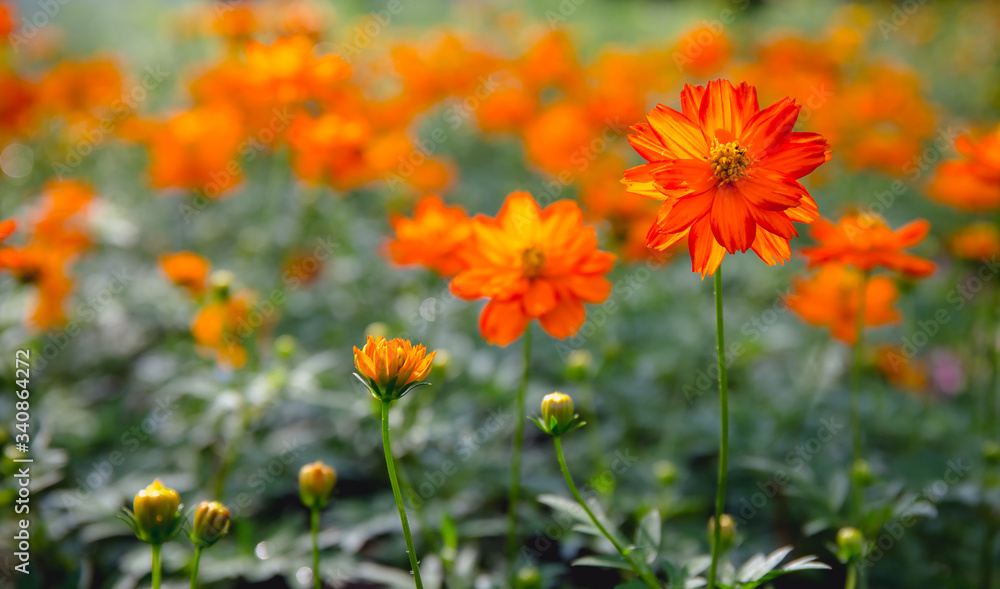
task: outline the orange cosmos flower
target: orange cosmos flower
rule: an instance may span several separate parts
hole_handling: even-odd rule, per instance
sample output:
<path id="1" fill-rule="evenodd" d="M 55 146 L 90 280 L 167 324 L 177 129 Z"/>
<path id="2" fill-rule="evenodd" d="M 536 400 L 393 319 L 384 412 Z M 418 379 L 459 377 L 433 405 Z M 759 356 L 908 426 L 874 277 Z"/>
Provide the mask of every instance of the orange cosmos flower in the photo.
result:
<path id="1" fill-rule="evenodd" d="M 210 266 L 207 260 L 192 252 L 185 251 L 171 254 L 160 255 L 160 263 L 164 272 L 173 283 L 188 290 L 191 295 L 196 297 L 200 296 L 205 292 L 207 279 Z"/>
<path id="2" fill-rule="evenodd" d="M 629 137 L 630 144 L 649 163 L 627 170 L 623 181 L 631 192 L 662 201 L 657 220 L 646 237 L 649 247 L 662 251 L 687 236 L 693 269 L 704 277 L 715 273 L 725 254 L 751 249 L 770 266 L 790 259 L 789 240 L 798 235 L 792 221 L 810 223 L 818 216 L 817 204 L 798 180 L 831 158 L 826 140 L 816 133 L 792 132 L 801 107 L 789 97 L 760 111 L 755 88 L 744 83 L 735 87 L 727 80 L 715 80 L 704 86 L 686 85 L 681 95 L 681 112 L 660 104 L 647 114 L 647 122 L 632 127 L 636 134 Z"/>
<path id="3" fill-rule="evenodd" d="M 686 73 L 697 78 L 705 78 L 719 72 L 727 63 L 733 53 L 732 46 L 724 31 L 720 30 L 716 31 L 707 26 L 702 26 L 689 31 L 683 35 L 674 48 L 673 54 L 675 64 Z"/>
<path id="4" fill-rule="evenodd" d="M 860 303 L 861 285 L 864 278 L 862 273 L 839 264 L 823 265 L 812 278 L 793 281 L 793 293 L 788 299 L 787 306 L 812 325 L 830 327 L 833 337 L 852 345 L 857 340 L 857 322 Z M 884 276 L 875 276 L 868 279 L 865 292 L 864 321 L 865 326 L 879 326 L 899 320 L 899 314 L 892 306 L 899 296 L 894 281 Z"/>
<path id="5" fill-rule="evenodd" d="M 952 236 L 950 243 L 950 249 L 956 257 L 969 260 L 979 260 L 1000 254 L 1000 232 L 995 224 L 983 222 L 970 225 L 962 229 Z"/>
<path id="6" fill-rule="evenodd" d="M 389 243 L 389 252 L 394 262 L 404 265 L 413 264 L 421 264 L 443 276 L 453 276 L 465 269 L 463 254 L 472 235 L 472 223 L 463 208 L 456 206 L 446 206 L 438 195 L 429 195 L 422 198 L 416 206 L 413 219 L 409 219 L 396 213 L 390 215 L 390 222 L 396 234 L 396 238 Z"/>
<path id="7" fill-rule="evenodd" d="M 932 261 L 901 251 L 922 242 L 930 230 L 930 223 L 925 220 L 917 220 L 895 231 L 891 230 L 881 218 L 875 215 L 856 213 L 851 213 L 841 218 L 836 225 L 824 219 L 819 219 L 812 225 L 811 236 L 818 242 L 818 246 L 803 248 L 802 253 L 809 258 L 810 267 L 833 262 L 851 265 L 863 271 L 868 272 L 879 266 L 913 277 L 924 277 L 933 273 L 935 266 Z"/>
<path id="8" fill-rule="evenodd" d="M 353 348 L 355 365 L 359 373 L 355 375 L 369 390 L 376 399 L 390 401 L 400 398 L 416 387 L 426 383 L 420 383 L 430 372 L 436 352 L 426 354 L 427 350 L 424 345 L 413 346 L 408 339 L 396 338 L 391 340 L 381 337 L 368 336 L 364 349 Z"/>
<path id="9" fill-rule="evenodd" d="M 1000 124 L 992 132 L 978 139 L 971 136 L 960 136 L 954 146 L 963 159 L 941 163 L 928 189 L 929 196 L 938 201 L 962 210 L 972 212 L 983 212 L 995 210 L 1000 207 Z"/>
<path id="10" fill-rule="evenodd" d="M 515 192 L 508 196 L 496 219 L 479 215 L 473 219 L 473 239 L 468 252 L 468 267 L 453 279 L 450 286 L 453 293 L 465 299 L 489 298 L 480 318 L 481 333 L 488 342 L 504 346 L 517 339 L 535 318 L 552 337 L 565 338 L 576 333 L 585 320 L 584 302 L 599 303 L 607 299 L 612 285 L 604 276 L 614 264 L 615 256 L 599 250 L 595 229 L 583 224 L 582 212 L 576 203 L 565 200 L 554 203 L 542 210 L 528 192 Z"/>

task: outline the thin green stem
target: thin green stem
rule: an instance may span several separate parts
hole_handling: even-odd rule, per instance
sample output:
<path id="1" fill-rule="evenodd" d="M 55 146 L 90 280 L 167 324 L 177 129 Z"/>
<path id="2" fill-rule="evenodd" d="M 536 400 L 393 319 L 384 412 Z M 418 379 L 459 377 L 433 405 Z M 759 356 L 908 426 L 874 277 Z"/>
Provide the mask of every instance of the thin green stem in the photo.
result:
<path id="1" fill-rule="evenodd" d="M 847 575 L 845 585 L 845 589 L 855 589 L 857 585 L 857 580 L 859 565 L 852 561 L 847 563 Z"/>
<path id="2" fill-rule="evenodd" d="M 190 585 L 191 589 L 197 589 L 198 581 L 198 573 L 202 548 L 201 546 L 196 546 L 191 566 L 191 580 Z"/>
<path id="3" fill-rule="evenodd" d="M 636 563 L 625 549 L 603 525 L 581 496 L 573 480 L 566 463 L 562 449 L 560 436 L 553 436 L 557 458 L 563 475 L 574 498 L 586 512 L 593 523 L 606 539 L 610 542 L 638 576 L 652 589 L 660 589 L 661 585 L 648 569 Z"/>
<path id="4" fill-rule="evenodd" d="M 988 331 L 988 342 L 990 375 L 988 387 L 985 393 L 985 437 L 989 440 L 997 440 L 998 388 L 998 383 L 1000 372 L 1000 348 L 997 344 L 998 311 L 1000 313 L 1000 285 L 995 284 L 989 310 L 987 327 Z"/>
<path id="5" fill-rule="evenodd" d="M 507 548 L 511 586 L 516 576 L 515 563 L 517 552 L 517 509 L 519 504 L 520 484 L 520 471 L 521 467 L 525 417 L 525 396 L 530 372 L 531 332 L 530 328 L 525 331 L 523 349 L 524 354 L 522 379 L 516 395 L 515 426 L 511 463 L 508 502 L 508 515 Z"/>
<path id="6" fill-rule="evenodd" d="M 397 479 L 391 447 L 389 432 L 389 415 L 390 401 L 382 401 L 381 412 L 383 446 L 388 472 L 404 535 L 408 555 L 416 589 L 422 589 L 422 583 L 419 571 L 419 566 L 414 547 L 402 497 Z"/>
<path id="7" fill-rule="evenodd" d="M 722 517 L 725 503 L 728 466 L 729 434 L 728 385 L 725 345 L 721 269 L 721 264 L 714 275 L 714 284 L 716 315 L 717 355 L 719 371 L 720 415 L 721 424 L 720 449 L 718 471 L 718 485 L 715 506 L 714 528 L 712 532 L 711 561 L 707 589 L 715 589 L 718 563 L 722 545 L 721 538 Z"/>
<path id="8" fill-rule="evenodd" d="M 158 543 L 151 544 L 152 556 L 152 589 L 160 589 L 161 581 L 161 569 L 160 554 L 162 545 Z"/>
<path id="9" fill-rule="evenodd" d="M 869 282 L 870 272 L 865 272 L 860 283 L 856 316 L 856 338 L 853 348 L 853 354 L 851 380 L 851 400 L 850 417 L 852 432 L 852 454 L 851 477 L 852 499 L 851 503 L 852 517 L 855 524 L 859 524 L 862 515 L 863 489 L 854 475 L 854 468 L 861 462 L 863 454 L 861 414 L 861 371 L 863 360 L 864 338 L 864 329 L 866 310 L 867 287 Z"/>
<path id="10" fill-rule="evenodd" d="M 320 558 L 320 553 L 318 537 L 319 533 L 320 510 L 318 506 L 314 506 L 311 510 L 311 530 L 313 557 L 313 569 L 314 589 L 321 589 L 322 585 L 322 580 L 319 566 Z"/>

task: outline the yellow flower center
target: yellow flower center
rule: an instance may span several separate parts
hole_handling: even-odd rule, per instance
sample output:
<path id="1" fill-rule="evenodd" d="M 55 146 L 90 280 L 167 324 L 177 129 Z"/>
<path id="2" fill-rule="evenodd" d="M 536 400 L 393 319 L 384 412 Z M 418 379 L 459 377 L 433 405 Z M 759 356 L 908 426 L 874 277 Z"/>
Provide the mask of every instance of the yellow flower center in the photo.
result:
<path id="1" fill-rule="evenodd" d="M 736 181 L 745 176 L 752 160 L 747 153 L 746 148 L 741 146 L 735 141 L 724 144 L 715 141 L 710 151 L 709 162 L 714 175 L 723 184 Z"/>
<path id="2" fill-rule="evenodd" d="M 546 260 L 544 252 L 535 245 L 526 249 L 522 253 L 522 273 L 527 278 L 536 278 L 541 272 Z"/>

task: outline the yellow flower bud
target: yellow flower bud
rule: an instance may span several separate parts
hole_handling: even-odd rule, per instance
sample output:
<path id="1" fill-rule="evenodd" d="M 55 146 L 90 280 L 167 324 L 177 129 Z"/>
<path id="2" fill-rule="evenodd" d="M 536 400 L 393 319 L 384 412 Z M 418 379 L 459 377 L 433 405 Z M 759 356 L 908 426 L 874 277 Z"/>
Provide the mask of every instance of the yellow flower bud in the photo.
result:
<path id="1" fill-rule="evenodd" d="M 228 532 L 230 523 L 230 512 L 222 503 L 203 501 L 196 507 L 190 539 L 196 546 L 207 547 L 212 545 Z"/>
<path id="2" fill-rule="evenodd" d="M 982 447 L 982 454 L 987 464 L 995 466 L 995 465 L 1000 464 L 1000 444 L 992 440 L 987 440 Z"/>
<path id="3" fill-rule="evenodd" d="M 324 507 L 333 489 L 337 479 L 336 470 L 320 461 L 302 466 L 299 473 L 300 496 L 304 505 L 311 509 Z"/>
<path id="4" fill-rule="evenodd" d="M 569 425 L 574 416 L 574 404 L 571 397 L 560 392 L 554 392 L 547 395 L 542 399 L 541 406 L 542 421 L 547 426 L 551 426 L 553 418 L 555 419 L 555 427 L 561 429 Z"/>
<path id="5" fill-rule="evenodd" d="M 729 514 L 722 514 L 721 519 L 720 548 L 722 552 L 729 550 L 735 543 L 737 528 L 735 521 Z M 709 521 L 708 528 L 710 544 L 714 544 L 715 519 L 713 515 Z"/>
<path id="6" fill-rule="evenodd" d="M 860 531 L 853 527 L 844 527 L 839 530 L 837 534 L 836 541 L 841 558 L 845 561 L 862 556 L 864 544 L 864 540 Z"/>
<path id="7" fill-rule="evenodd" d="M 281 336 L 280 336 L 275 340 L 274 345 L 275 352 L 279 357 L 287 359 L 291 357 L 295 352 L 297 347 L 297 343 L 294 337 L 286 334 Z"/>
<path id="8" fill-rule="evenodd" d="M 231 271 L 225 270 L 215 270 L 210 277 L 210 282 L 212 286 L 212 291 L 219 300 L 228 300 L 232 285 L 235 280 L 235 276 Z"/>
<path id="9" fill-rule="evenodd" d="M 873 482 L 874 478 L 870 464 L 865 459 L 860 459 L 855 461 L 852 467 L 852 477 L 854 484 L 860 487 L 865 487 L 869 485 Z"/>
<path id="10" fill-rule="evenodd" d="M 172 538 L 179 530 L 182 517 L 180 511 L 180 497 L 176 491 L 164 487 L 159 479 L 155 481 L 136 495 L 133 504 L 133 515 L 137 535 L 144 541 L 154 544 L 160 544 Z"/>

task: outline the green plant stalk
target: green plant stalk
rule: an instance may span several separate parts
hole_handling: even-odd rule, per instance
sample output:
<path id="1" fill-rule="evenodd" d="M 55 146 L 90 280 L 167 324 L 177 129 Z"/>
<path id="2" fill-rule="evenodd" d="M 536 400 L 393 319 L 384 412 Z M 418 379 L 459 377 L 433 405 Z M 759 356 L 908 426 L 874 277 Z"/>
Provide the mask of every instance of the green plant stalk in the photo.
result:
<path id="1" fill-rule="evenodd" d="M 524 335 L 523 350 L 524 354 L 522 379 L 516 395 L 515 426 L 511 463 L 508 502 L 507 551 L 511 583 L 513 587 L 516 576 L 515 562 L 517 554 L 517 510 L 519 502 L 520 486 L 520 471 L 521 467 L 525 417 L 525 396 L 529 377 L 531 344 L 531 331 L 529 326 Z"/>
<path id="2" fill-rule="evenodd" d="M 195 546 L 195 550 L 191 566 L 191 580 L 190 585 L 191 589 L 197 589 L 198 581 L 198 573 L 202 548 L 201 546 Z"/>
<path id="3" fill-rule="evenodd" d="M 313 506 L 311 510 L 311 531 L 313 559 L 313 576 L 315 589 L 321 589 L 322 583 L 319 566 L 320 558 L 319 541 L 318 543 L 319 528 L 320 510 L 318 506 Z"/>
<path id="4" fill-rule="evenodd" d="M 997 440 L 998 382 L 1000 378 L 1000 348 L 997 344 L 998 313 L 1000 313 L 1000 285 L 994 285 L 992 299 L 989 303 L 988 325 L 989 347 L 989 362 L 990 372 L 988 386 L 985 392 L 985 440 Z M 994 572 L 994 560 L 993 555 L 998 527 L 989 507 L 983 500 L 983 508 L 986 520 L 983 543 L 981 549 L 981 579 L 980 586 L 984 589 L 992 589 Z M 985 498 L 987 491 L 995 485 L 996 481 L 995 467 L 988 465 L 984 472 L 981 495 Z"/>
<path id="5" fill-rule="evenodd" d="M 711 561 L 707 589 L 715 589 L 717 570 L 721 549 L 721 521 L 725 504 L 728 462 L 729 438 L 728 383 L 725 350 L 721 264 L 714 275 L 714 284 L 716 315 L 717 354 L 719 370 L 720 415 L 721 424 L 717 495 L 715 503 L 715 512 L 714 527 L 712 531 Z"/>
<path id="6" fill-rule="evenodd" d="M 867 287 L 869 282 L 870 272 L 865 272 L 860 284 L 859 300 L 856 321 L 856 340 L 853 347 L 853 353 L 851 383 L 851 402 L 850 417 L 852 432 L 852 463 L 849 473 L 849 479 L 851 483 L 852 495 L 851 507 L 853 521 L 860 526 L 862 514 L 863 491 L 853 475 L 853 467 L 861 461 L 863 456 L 861 413 L 861 373 L 864 343 L 864 326 L 866 310 Z"/>
<path id="7" fill-rule="evenodd" d="M 855 589 L 857 585 L 857 577 L 858 573 L 859 565 L 852 560 L 848 562 L 847 567 L 847 575 L 845 585 L 845 589 Z"/>
<path id="8" fill-rule="evenodd" d="M 388 472 L 403 531 L 416 589 L 422 589 L 422 583 L 419 571 L 419 567 L 399 486 L 396 474 L 389 435 L 389 415 L 390 401 L 382 401 L 381 414 L 383 446 Z"/>
<path id="9" fill-rule="evenodd" d="M 660 584 L 648 569 L 637 564 L 623 547 L 608 531 L 602 524 L 581 496 L 573 480 L 566 463 L 562 449 L 560 435 L 553 436 L 557 458 L 563 475 L 574 498 L 586 512 L 593 523 L 602 534 L 610 542 L 638 576 L 652 589 L 661 589 Z"/>
<path id="10" fill-rule="evenodd" d="M 152 589 L 160 589 L 161 581 L 161 567 L 160 556 L 162 544 L 156 543 L 151 544 L 152 558 Z"/>

